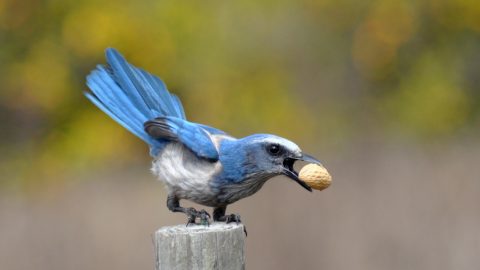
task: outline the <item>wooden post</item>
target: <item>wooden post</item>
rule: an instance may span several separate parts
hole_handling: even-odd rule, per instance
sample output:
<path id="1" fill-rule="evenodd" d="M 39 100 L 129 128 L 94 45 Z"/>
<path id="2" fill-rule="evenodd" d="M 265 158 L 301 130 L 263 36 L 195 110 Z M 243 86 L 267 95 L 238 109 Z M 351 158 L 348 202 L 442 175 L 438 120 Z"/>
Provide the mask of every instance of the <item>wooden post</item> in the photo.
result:
<path id="1" fill-rule="evenodd" d="M 244 245 L 245 239 L 244 228 L 242 224 L 238 224 L 233 223 L 227 224 L 219 222 L 220 223 L 214 223 L 209 226 L 199 225 L 180 225 L 160 228 L 154 235 L 155 257 L 156 260 L 155 265 L 156 270 L 211 269 L 223 269 L 230 270 L 245 269 Z"/>

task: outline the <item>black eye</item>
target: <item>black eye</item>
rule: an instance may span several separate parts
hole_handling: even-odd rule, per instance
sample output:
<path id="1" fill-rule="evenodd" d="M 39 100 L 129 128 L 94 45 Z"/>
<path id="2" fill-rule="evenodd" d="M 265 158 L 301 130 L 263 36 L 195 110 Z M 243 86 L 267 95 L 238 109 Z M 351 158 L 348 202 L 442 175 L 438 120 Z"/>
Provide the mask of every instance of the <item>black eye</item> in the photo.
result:
<path id="1" fill-rule="evenodd" d="M 280 145 L 276 144 L 269 144 L 268 146 L 267 144 L 267 149 L 268 153 L 274 156 L 276 156 L 280 154 L 281 154 L 282 150 L 282 147 Z"/>

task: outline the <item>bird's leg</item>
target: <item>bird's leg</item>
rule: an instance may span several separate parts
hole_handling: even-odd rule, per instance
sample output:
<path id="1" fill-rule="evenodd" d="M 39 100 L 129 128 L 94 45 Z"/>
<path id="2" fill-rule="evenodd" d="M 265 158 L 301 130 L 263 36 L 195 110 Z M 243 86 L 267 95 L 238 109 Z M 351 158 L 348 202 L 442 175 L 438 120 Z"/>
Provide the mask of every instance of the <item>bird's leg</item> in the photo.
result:
<path id="1" fill-rule="evenodd" d="M 234 222 L 238 223 L 237 224 L 242 222 L 241 218 L 240 220 L 240 215 L 235 214 L 225 215 L 225 210 L 226 212 L 227 208 L 226 206 L 219 206 L 221 207 L 216 207 L 213 211 L 213 221 L 223 221 L 227 223 Z"/>
<path id="2" fill-rule="evenodd" d="M 196 224 L 196 218 L 199 218 L 202 225 L 209 225 L 209 221 L 210 215 L 209 213 L 202 209 L 203 210 L 198 211 L 192 207 L 188 208 L 181 207 L 179 203 L 179 199 L 174 195 L 169 195 L 167 199 L 167 206 L 170 211 L 175 212 L 182 212 L 186 214 L 188 218 L 186 226 L 190 224 Z"/>
<path id="3" fill-rule="evenodd" d="M 241 219 L 240 215 L 236 214 L 225 215 L 226 210 L 226 206 L 221 206 L 223 207 L 218 207 L 214 209 L 213 213 L 213 217 L 214 221 L 220 221 L 228 223 L 235 222 L 238 224 L 239 223 L 241 223 Z"/>

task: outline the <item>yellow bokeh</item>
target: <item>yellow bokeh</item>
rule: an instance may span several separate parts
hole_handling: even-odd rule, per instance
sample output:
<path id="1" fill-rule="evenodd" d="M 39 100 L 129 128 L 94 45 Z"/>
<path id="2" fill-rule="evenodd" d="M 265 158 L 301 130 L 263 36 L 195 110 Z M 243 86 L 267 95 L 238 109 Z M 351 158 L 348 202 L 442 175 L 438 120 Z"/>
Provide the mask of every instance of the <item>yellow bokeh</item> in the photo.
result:
<path id="1" fill-rule="evenodd" d="M 355 63 L 365 75 L 370 76 L 377 74 L 382 74 L 382 69 L 385 69 L 396 60 L 397 52 L 401 46 L 410 39 L 415 32 L 416 28 L 416 14 L 410 1 L 377 1 L 372 4 L 372 9 L 360 26 L 355 31 L 353 47 L 352 52 Z"/>
<path id="2" fill-rule="evenodd" d="M 460 85 L 458 76 L 452 68 L 452 63 L 442 62 L 436 54 L 428 54 L 420 59 L 400 87 L 397 93 L 389 97 L 387 102 L 385 103 L 393 117 L 388 119 L 391 125 L 405 127 L 412 131 L 432 137 L 432 136 L 449 134 L 463 125 L 467 118 L 469 111 L 469 101 L 466 92 Z"/>
<path id="3" fill-rule="evenodd" d="M 25 60 L 13 64 L 9 71 L 6 82 L 7 86 L 4 93 L 5 97 L 12 101 L 8 106 L 17 107 L 37 107 L 49 111 L 56 109 L 63 102 L 70 97 L 71 93 L 69 84 L 71 80 L 69 72 L 68 64 L 58 45 L 47 39 L 38 42 L 28 53 Z"/>

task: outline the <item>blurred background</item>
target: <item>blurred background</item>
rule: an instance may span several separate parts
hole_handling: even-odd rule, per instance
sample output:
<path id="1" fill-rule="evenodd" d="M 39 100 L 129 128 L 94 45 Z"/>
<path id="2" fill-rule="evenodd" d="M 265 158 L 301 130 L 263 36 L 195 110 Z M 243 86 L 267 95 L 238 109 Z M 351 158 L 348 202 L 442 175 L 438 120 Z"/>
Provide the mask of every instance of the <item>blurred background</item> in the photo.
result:
<path id="1" fill-rule="evenodd" d="M 308 193 L 293 182 L 281 177 L 270 180 L 260 192 L 229 207 L 229 211 L 240 213 L 249 231 L 246 250 L 247 269 L 476 269 L 480 263 L 480 138 L 480 2 L 471 0 L 382 1 L 378 0 L 226 1 L 184 1 L 2 0 L 0 7 L 0 269 L 152 269 L 154 257 L 151 236 L 158 227 L 186 222 L 183 215 L 170 213 L 165 206 L 166 195 L 162 186 L 149 171 L 150 163 L 147 146 L 113 121 L 84 98 L 85 77 L 98 63 L 104 63 L 104 48 L 116 47 L 133 63 L 161 77 L 172 91 L 181 97 L 190 120 L 214 126 L 239 137 L 258 132 L 273 133 L 289 138 L 322 160 L 333 176 L 333 185 L 325 191 Z"/>

